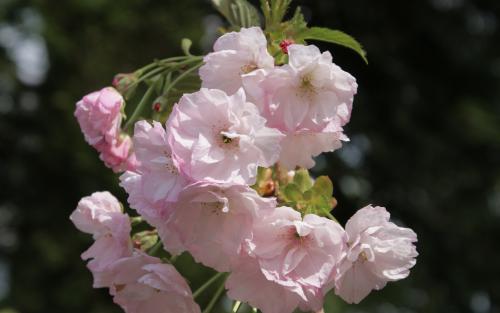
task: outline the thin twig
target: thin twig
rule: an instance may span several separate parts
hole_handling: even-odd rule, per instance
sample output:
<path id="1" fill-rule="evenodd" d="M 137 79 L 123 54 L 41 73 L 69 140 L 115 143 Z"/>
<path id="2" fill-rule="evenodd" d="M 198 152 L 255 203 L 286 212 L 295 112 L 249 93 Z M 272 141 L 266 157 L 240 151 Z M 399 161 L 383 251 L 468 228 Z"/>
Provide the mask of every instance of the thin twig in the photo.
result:
<path id="1" fill-rule="evenodd" d="M 236 301 L 234 304 L 232 311 L 232 313 L 237 313 L 241 305 L 241 301 Z"/>
<path id="2" fill-rule="evenodd" d="M 151 85 L 143 97 L 140 102 L 135 109 L 132 115 L 128 120 L 125 125 L 124 128 L 126 130 L 131 126 L 133 125 L 134 121 L 138 118 L 140 114 L 143 110 L 147 102 L 148 104 L 149 99 L 152 95 L 154 93 L 155 87 L 154 85 Z"/>
<path id="3" fill-rule="evenodd" d="M 219 287 L 209 303 L 203 312 L 204 313 L 210 313 L 213 308 L 222 294 L 225 288 L 224 283 L 224 281 Z"/>
<path id="4" fill-rule="evenodd" d="M 193 298 L 195 298 L 197 297 L 206 289 L 220 277 L 224 275 L 224 273 L 223 272 L 219 272 L 211 278 L 196 290 L 193 294 Z"/>

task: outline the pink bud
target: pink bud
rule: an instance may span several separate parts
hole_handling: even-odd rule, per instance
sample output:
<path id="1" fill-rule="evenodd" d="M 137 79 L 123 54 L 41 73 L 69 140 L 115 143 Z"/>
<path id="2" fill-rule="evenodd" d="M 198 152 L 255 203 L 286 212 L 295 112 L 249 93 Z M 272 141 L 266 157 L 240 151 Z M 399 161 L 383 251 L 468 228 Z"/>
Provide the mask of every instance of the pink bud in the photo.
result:
<path id="1" fill-rule="evenodd" d="M 112 82 L 112 85 L 122 94 L 127 91 L 127 90 L 133 82 L 134 83 L 137 79 L 136 75 L 133 73 L 120 73 L 116 75 L 115 75 Z"/>
<path id="2" fill-rule="evenodd" d="M 288 47 L 296 42 L 293 41 L 295 40 L 289 39 L 285 39 L 281 41 L 279 45 L 281 49 L 284 54 L 288 54 Z"/>

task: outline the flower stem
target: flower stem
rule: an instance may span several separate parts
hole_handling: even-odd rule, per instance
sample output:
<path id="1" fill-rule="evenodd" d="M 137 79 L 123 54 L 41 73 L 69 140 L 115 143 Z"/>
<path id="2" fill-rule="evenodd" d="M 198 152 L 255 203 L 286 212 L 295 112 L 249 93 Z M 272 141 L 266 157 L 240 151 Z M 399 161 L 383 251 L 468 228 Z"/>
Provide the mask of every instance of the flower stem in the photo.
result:
<path id="1" fill-rule="evenodd" d="M 164 95 L 167 99 L 168 97 L 168 96 L 173 87 L 185 78 L 194 71 L 201 67 L 203 63 L 201 62 L 200 62 L 184 72 L 177 77 L 169 84 L 164 92 Z M 162 107 L 161 110 L 162 110 L 166 109 Z"/>
<path id="2" fill-rule="evenodd" d="M 141 75 L 139 79 L 133 83 L 128 87 L 129 89 L 134 87 L 140 83 L 148 79 L 160 74 L 165 71 L 172 71 L 181 68 L 186 65 L 194 62 L 202 60 L 202 56 L 191 56 L 187 57 L 172 58 L 167 59 L 150 64 L 137 71 L 141 71 Z M 177 60 L 180 62 L 173 62 Z"/>
<path id="3" fill-rule="evenodd" d="M 233 307 L 232 312 L 233 313 L 237 313 L 241 305 L 241 301 L 236 301 Z"/>
<path id="4" fill-rule="evenodd" d="M 132 87 L 134 87 L 140 83 L 161 73 L 167 70 L 169 68 L 165 67 L 160 67 L 156 68 L 146 74 L 142 76 L 136 81 L 129 86 L 129 90 Z"/>
<path id="5" fill-rule="evenodd" d="M 213 283 L 220 277 L 224 275 L 226 273 L 220 272 L 219 272 L 211 278 L 200 287 L 193 293 L 193 298 L 195 298 L 201 294 L 204 291 Z"/>
<path id="6" fill-rule="evenodd" d="M 175 255 L 171 257 L 169 261 L 171 264 L 175 263 L 176 259 L 177 261 L 178 255 Z"/>
<path id="7" fill-rule="evenodd" d="M 155 245 L 151 247 L 148 251 L 148 255 L 149 254 L 153 256 L 155 256 L 155 255 L 159 250 L 162 246 L 162 242 L 159 240 L 158 240 Z"/>
<path id="8" fill-rule="evenodd" d="M 181 61 L 186 59 L 190 57 L 191 56 L 180 56 L 176 57 L 173 57 L 160 60 L 156 60 L 152 63 L 148 64 L 137 70 L 135 71 L 141 74 L 143 74 L 148 71 L 164 63 L 174 62 L 177 61 Z"/>
<path id="9" fill-rule="evenodd" d="M 339 223 L 337 219 L 327 210 L 323 208 L 324 209 L 322 209 L 325 215 L 332 220 L 338 223 Z"/>
<path id="10" fill-rule="evenodd" d="M 154 84 L 148 88 L 148 89 L 138 105 L 137 106 L 134 111 L 130 118 L 128 120 L 124 127 L 124 130 L 126 130 L 131 126 L 132 126 L 135 121 L 139 116 L 142 111 L 143 111 L 144 107 L 149 101 L 154 92 L 155 88 Z"/>
<path id="11" fill-rule="evenodd" d="M 213 308 L 217 302 L 224 291 L 225 287 L 224 286 L 224 281 L 219 287 L 211 300 L 203 312 L 204 313 L 210 313 Z"/>

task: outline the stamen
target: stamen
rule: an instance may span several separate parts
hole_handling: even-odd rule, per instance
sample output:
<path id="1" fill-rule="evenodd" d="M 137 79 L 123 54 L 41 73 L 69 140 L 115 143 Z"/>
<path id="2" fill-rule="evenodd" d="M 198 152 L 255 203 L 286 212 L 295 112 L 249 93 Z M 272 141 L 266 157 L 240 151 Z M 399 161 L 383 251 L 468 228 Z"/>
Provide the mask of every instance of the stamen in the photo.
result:
<path id="1" fill-rule="evenodd" d="M 367 261 L 368 259 L 368 258 L 365 252 L 364 251 L 360 253 L 358 257 L 358 261 L 359 259 L 362 263 Z"/>
<path id="2" fill-rule="evenodd" d="M 224 203 L 220 202 L 201 202 L 200 204 L 202 208 L 209 210 L 214 214 L 217 215 L 219 215 L 224 207 Z"/>
<path id="3" fill-rule="evenodd" d="M 218 142 L 218 146 L 226 151 L 238 149 L 239 145 L 239 138 L 237 137 L 232 138 L 227 135 L 226 136 L 227 130 L 227 128 L 224 128 L 219 131 L 217 136 L 219 136 L 217 140 Z"/>
<path id="4" fill-rule="evenodd" d="M 255 63 L 249 63 L 251 64 L 247 64 L 241 67 L 241 70 L 242 74 L 247 74 L 259 68 L 258 67 Z"/>
<path id="5" fill-rule="evenodd" d="M 164 151 L 164 153 L 165 157 L 169 159 L 171 161 L 166 163 L 165 162 L 165 166 L 167 170 L 168 171 L 172 174 L 177 175 L 178 173 L 178 172 L 177 168 L 173 165 L 171 153 L 170 155 L 168 152 Z"/>
<path id="6" fill-rule="evenodd" d="M 306 75 L 301 78 L 301 85 L 300 87 L 303 91 L 314 92 L 314 87 L 312 84 L 312 78 L 310 75 Z"/>
<path id="7" fill-rule="evenodd" d="M 232 138 L 225 136 L 227 135 L 222 135 L 222 139 L 225 144 L 228 144 L 232 142 L 233 140 Z"/>

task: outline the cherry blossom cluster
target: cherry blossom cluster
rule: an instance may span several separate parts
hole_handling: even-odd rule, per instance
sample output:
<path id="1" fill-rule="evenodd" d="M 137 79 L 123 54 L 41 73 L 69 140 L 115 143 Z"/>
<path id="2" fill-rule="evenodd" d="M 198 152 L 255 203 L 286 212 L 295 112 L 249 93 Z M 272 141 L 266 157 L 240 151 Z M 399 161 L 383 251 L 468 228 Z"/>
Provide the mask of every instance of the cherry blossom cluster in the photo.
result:
<path id="1" fill-rule="evenodd" d="M 199 74 L 202 84 L 200 90 L 185 94 L 178 100 L 164 124 L 155 120 L 138 120 L 129 136 L 121 126 L 125 100 L 118 91 L 110 87 L 86 96 L 77 105 L 75 114 L 87 142 L 96 149 L 107 166 L 120 173 L 120 184 L 128 194 L 128 206 L 155 230 L 165 251 L 174 256 L 187 252 L 198 262 L 219 272 L 227 273 L 225 284 L 228 298 L 245 303 L 265 313 L 292 313 L 297 307 L 304 311 L 321 311 L 326 294 L 331 290 L 349 303 L 358 303 L 373 290 L 380 290 L 387 282 L 404 279 L 415 264 L 417 236 L 411 229 L 400 227 L 390 221 L 387 209 L 369 205 L 356 212 L 343 228 L 330 214 L 302 210 L 282 201 L 278 192 L 260 193 L 255 187 L 259 182 L 259 171 L 279 169 L 291 178 L 297 168 L 308 169 L 314 166 L 314 156 L 336 150 L 348 139 L 342 129 L 349 121 L 357 88 L 356 79 L 333 63 L 330 52 L 322 52 L 314 45 L 294 44 L 290 40 L 281 44 L 289 62 L 279 65 L 268 51 L 268 42 L 262 28 L 252 27 L 224 34 L 215 42 L 214 51 L 205 56 Z M 97 192 L 81 200 L 70 218 L 78 229 L 93 236 L 95 242 L 82 256 L 93 275 L 95 288 L 108 287 L 115 302 L 128 313 L 200 312 L 188 284 L 170 263 L 135 245 L 131 238 L 131 220 L 115 197 L 107 192 Z"/>

